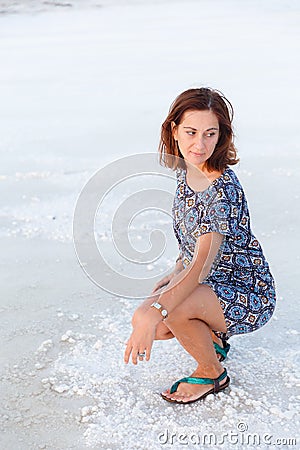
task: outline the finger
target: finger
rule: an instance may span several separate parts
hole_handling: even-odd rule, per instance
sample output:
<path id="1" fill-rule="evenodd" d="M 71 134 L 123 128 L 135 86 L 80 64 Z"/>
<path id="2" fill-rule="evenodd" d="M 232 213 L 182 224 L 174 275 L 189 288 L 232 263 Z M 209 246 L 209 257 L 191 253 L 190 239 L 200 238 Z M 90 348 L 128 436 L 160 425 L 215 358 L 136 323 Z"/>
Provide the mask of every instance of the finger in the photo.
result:
<path id="1" fill-rule="evenodd" d="M 152 291 L 152 292 L 156 292 L 160 287 L 160 283 L 157 283 L 154 287 Z"/>
<path id="2" fill-rule="evenodd" d="M 124 355 L 124 361 L 127 365 L 128 364 L 130 356 L 132 349 L 132 347 L 128 342 L 127 345 Z"/>
<path id="3" fill-rule="evenodd" d="M 157 291 L 159 289 L 170 282 L 169 277 L 166 277 L 164 278 L 157 283 L 156 284 L 153 290 L 153 292 Z"/>
<path id="4" fill-rule="evenodd" d="M 169 277 L 167 277 L 163 278 L 160 282 L 160 285 L 161 287 L 165 285 L 169 282 Z"/>
<path id="5" fill-rule="evenodd" d="M 150 360 L 152 345 L 151 345 L 147 347 L 146 350 L 146 361 L 149 361 Z"/>
<path id="6" fill-rule="evenodd" d="M 163 281 L 159 283 L 155 289 L 154 291 L 153 289 L 153 293 L 158 291 L 169 283 L 169 279 L 168 281 L 164 282 Z"/>
<path id="7" fill-rule="evenodd" d="M 143 361 L 146 355 L 146 351 L 144 350 L 143 350 L 139 349 L 141 350 L 137 350 L 136 355 L 136 364 L 139 361 Z M 145 356 L 142 355 L 145 354 Z M 134 352 L 133 353 L 134 355 Z"/>
<path id="8" fill-rule="evenodd" d="M 144 359 L 146 355 L 146 351 L 144 349 L 143 351 L 139 351 L 138 354 L 139 361 L 144 361 Z M 145 354 L 145 356 L 142 355 Z"/>
<path id="9" fill-rule="evenodd" d="M 132 353 L 132 361 L 134 365 L 137 365 L 137 352 L 138 354 L 137 350 L 133 350 Z"/>

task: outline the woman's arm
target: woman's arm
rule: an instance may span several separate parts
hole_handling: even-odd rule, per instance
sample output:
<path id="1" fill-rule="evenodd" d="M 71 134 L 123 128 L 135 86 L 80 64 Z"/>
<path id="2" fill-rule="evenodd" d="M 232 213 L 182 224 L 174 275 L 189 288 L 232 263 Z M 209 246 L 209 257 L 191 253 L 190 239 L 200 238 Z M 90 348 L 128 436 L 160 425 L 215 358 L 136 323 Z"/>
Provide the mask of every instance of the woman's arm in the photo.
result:
<path id="1" fill-rule="evenodd" d="M 224 236 L 215 232 L 211 232 L 200 236 L 197 241 L 193 259 L 189 266 L 177 273 L 171 280 L 157 299 L 153 299 L 153 296 L 147 298 L 137 310 L 150 313 L 152 311 L 151 315 L 155 314 L 158 320 L 162 320 L 160 312 L 149 306 L 154 302 L 152 301 L 158 301 L 169 313 L 185 299 L 189 296 L 201 281 L 205 279 L 209 272 L 223 240 Z"/>
<path id="2" fill-rule="evenodd" d="M 183 270 L 183 265 L 181 259 L 182 258 L 177 258 L 175 267 L 173 271 L 169 274 L 160 280 L 154 287 L 152 291 L 152 293 L 161 293 L 161 288 L 165 287 L 171 280 L 175 276 Z"/>

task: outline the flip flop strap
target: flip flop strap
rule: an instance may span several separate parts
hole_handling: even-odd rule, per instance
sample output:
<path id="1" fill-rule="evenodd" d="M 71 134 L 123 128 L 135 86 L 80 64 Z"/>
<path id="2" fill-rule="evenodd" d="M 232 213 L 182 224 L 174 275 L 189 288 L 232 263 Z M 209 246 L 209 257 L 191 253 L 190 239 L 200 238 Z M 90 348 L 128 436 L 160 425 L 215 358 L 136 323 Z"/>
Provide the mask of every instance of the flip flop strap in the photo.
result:
<path id="1" fill-rule="evenodd" d="M 170 394 L 176 392 L 178 387 L 180 383 L 184 382 L 192 384 L 202 384 L 204 385 L 209 384 L 213 384 L 214 386 L 214 393 L 216 393 L 219 391 L 220 383 L 226 376 L 227 378 L 227 372 L 225 368 L 223 372 L 217 379 L 204 378 L 190 377 L 186 377 L 179 380 L 173 384 L 170 390 Z"/>
<path id="2" fill-rule="evenodd" d="M 222 340 L 223 346 L 224 349 L 226 353 L 228 353 L 230 349 L 230 345 L 226 340 Z"/>
<path id="3" fill-rule="evenodd" d="M 214 341 L 214 346 L 217 353 L 221 354 L 224 358 L 224 360 L 227 356 L 227 354 L 230 348 L 230 344 L 227 344 L 225 348 L 220 347 L 220 345 L 215 342 Z"/>

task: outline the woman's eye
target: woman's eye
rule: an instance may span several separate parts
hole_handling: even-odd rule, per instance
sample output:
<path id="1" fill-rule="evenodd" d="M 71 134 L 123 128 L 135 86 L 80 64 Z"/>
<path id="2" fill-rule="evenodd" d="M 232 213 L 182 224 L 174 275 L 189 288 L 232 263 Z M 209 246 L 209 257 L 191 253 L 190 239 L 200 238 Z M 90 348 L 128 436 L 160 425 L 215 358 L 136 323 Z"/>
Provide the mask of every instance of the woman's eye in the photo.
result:
<path id="1" fill-rule="evenodd" d="M 187 134 L 193 136 L 195 135 L 195 132 L 193 131 L 187 131 Z"/>
<path id="2" fill-rule="evenodd" d="M 209 133 L 208 132 L 207 137 L 211 137 L 215 135 L 217 133 L 212 132 L 214 133 Z"/>

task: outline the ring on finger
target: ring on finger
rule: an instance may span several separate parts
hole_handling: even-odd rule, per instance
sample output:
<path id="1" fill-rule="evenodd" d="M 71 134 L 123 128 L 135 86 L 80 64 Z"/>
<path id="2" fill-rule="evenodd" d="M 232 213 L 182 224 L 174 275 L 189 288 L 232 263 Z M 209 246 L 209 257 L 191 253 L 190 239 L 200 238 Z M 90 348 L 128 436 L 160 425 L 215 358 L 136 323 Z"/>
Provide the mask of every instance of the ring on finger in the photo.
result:
<path id="1" fill-rule="evenodd" d="M 138 354 L 138 356 L 143 358 L 144 357 L 146 356 L 146 352 L 141 352 L 143 353 L 138 352 L 137 356 Z"/>

